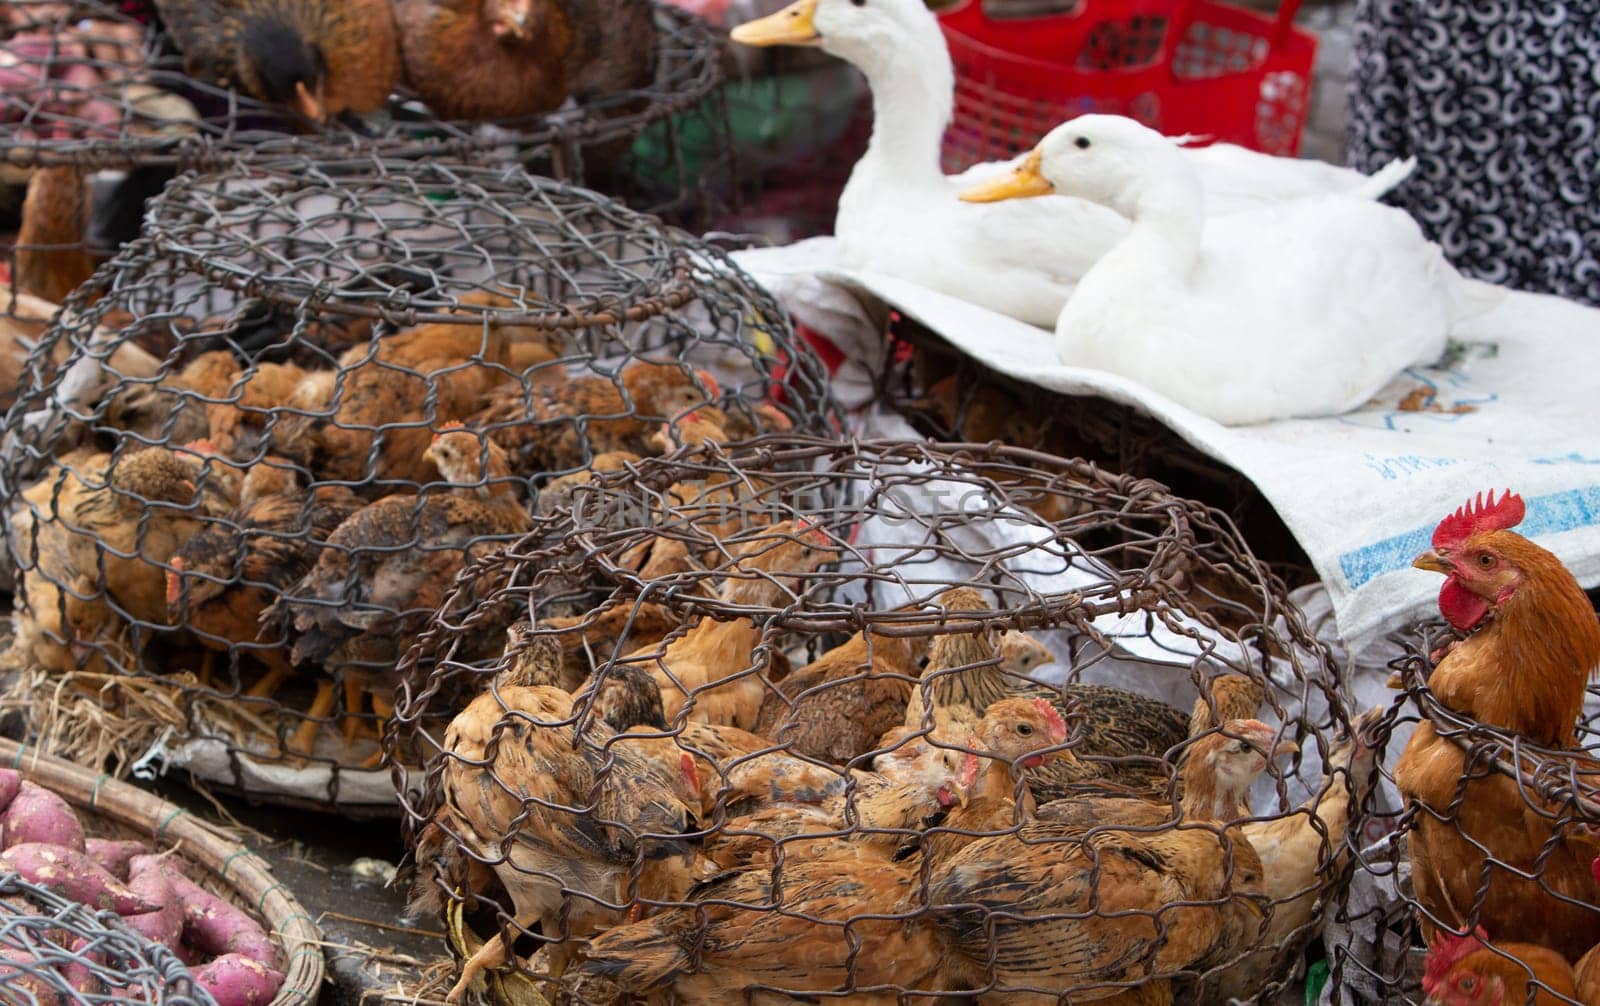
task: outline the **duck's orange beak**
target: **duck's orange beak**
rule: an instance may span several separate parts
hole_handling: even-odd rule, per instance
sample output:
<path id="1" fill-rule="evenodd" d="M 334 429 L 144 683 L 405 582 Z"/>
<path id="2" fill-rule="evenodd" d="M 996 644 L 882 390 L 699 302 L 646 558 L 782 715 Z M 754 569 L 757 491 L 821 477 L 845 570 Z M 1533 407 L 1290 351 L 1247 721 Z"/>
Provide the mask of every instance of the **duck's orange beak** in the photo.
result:
<path id="1" fill-rule="evenodd" d="M 820 44 L 821 38 L 814 25 L 814 21 L 818 0 L 797 0 L 789 6 L 769 16 L 748 22 L 733 29 L 729 35 L 732 40 L 745 45 L 764 47 L 780 45 L 813 46 Z"/>
<path id="2" fill-rule="evenodd" d="M 963 201 L 973 203 L 987 203 L 1017 198 L 1028 198 L 1052 194 L 1055 190 L 1053 186 L 1041 173 L 1041 154 L 1035 149 L 1013 170 L 987 182 L 980 183 L 963 191 L 959 198 Z"/>

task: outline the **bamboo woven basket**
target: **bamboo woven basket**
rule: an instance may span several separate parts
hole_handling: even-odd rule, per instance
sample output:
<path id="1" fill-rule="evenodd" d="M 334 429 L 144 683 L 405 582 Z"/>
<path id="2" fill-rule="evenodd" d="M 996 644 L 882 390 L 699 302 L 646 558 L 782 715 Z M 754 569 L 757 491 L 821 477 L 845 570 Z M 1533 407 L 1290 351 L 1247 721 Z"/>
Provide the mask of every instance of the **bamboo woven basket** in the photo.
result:
<path id="1" fill-rule="evenodd" d="M 286 959 L 284 984 L 269 1006 L 303 1006 L 316 1001 L 326 971 L 319 930 L 308 914 L 259 856 L 218 833 L 214 828 L 175 805 L 111 777 L 40 753 L 30 753 L 27 746 L 0 738 L 0 765 L 20 771 L 27 779 L 58 794 L 76 809 L 94 815 L 84 822 L 87 832 L 120 837 L 135 835 L 164 847 L 180 844 L 183 857 L 207 872 L 201 886 L 255 913 L 269 931 L 278 937 Z"/>

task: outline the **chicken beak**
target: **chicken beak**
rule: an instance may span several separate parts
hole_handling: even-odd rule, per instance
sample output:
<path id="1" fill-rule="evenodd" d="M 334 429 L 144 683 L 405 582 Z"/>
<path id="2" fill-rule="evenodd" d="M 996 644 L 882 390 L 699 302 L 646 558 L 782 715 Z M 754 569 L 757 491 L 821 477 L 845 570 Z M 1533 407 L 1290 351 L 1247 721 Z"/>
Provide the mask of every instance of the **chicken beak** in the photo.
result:
<path id="1" fill-rule="evenodd" d="M 292 108 L 301 115 L 318 123 L 326 122 L 326 112 L 320 84 L 314 94 L 303 81 L 295 83 L 294 95 L 290 103 Z"/>
<path id="2" fill-rule="evenodd" d="M 1297 754 L 1301 751 L 1300 746 L 1294 741 L 1285 737 L 1277 743 L 1273 750 L 1272 755 L 1273 759 L 1284 756 Z"/>
<path id="3" fill-rule="evenodd" d="M 818 0 L 796 0 L 796 2 L 773 14 L 738 26 L 730 32 L 731 39 L 745 45 L 764 47 L 780 45 L 813 46 L 820 44 L 822 38 L 813 25 Z"/>
<path id="4" fill-rule="evenodd" d="M 1453 574 L 1453 567 L 1444 559 L 1435 552 L 1431 550 L 1421 554 L 1414 559 L 1412 564 L 1414 568 L 1446 575 Z"/>
<path id="5" fill-rule="evenodd" d="M 1041 173 L 1041 154 L 1036 150 L 1031 153 L 1012 171 L 990 181 L 978 184 L 960 193 L 960 200 L 972 203 L 988 203 L 1017 198 L 1028 198 L 1052 194 L 1056 189 Z"/>

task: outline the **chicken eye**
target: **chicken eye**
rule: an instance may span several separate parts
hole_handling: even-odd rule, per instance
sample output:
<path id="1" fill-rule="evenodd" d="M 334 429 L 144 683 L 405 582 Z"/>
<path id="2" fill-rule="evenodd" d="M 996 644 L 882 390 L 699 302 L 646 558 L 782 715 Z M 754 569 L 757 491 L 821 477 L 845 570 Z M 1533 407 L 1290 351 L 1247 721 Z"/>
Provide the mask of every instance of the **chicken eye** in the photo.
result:
<path id="1" fill-rule="evenodd" d="M 1034 728 L 1029 724 L 1024 723 L 1017 726 L 1017 732 L 1022 736 L 1029 736 L 1034 732 Z"/>
<path id="2" fill-rule="evenodd" d="M 1076 147 L 1081 150 L 1088 149 L 1091 145 L 1091 141 L 1086 137 L 1081 136 L 1076 138 L 1074 142 Z"/>
<path id="3" fill-rule="evenodd" d="M 853 5 L 859 7 L 864 7 L 866 4 L 866 0 L 849 0 Z"/>
<path id="4" fill-rule="evenodd" d="M 1478 556 L 1478 561 L 1479 565 L 1485 568 L 1489 568 L 1495 565 L 1495 559 L 1491 554 L 1483 553 Z"/>
<path id="5" fill-rule="evenodd" d="M 1465 992 L 1471 992 L 1476 988 L 1477 982 L 1475 977 L 1469 976 L 1463 976 L 1459 982 L 1459 988 Z"/>

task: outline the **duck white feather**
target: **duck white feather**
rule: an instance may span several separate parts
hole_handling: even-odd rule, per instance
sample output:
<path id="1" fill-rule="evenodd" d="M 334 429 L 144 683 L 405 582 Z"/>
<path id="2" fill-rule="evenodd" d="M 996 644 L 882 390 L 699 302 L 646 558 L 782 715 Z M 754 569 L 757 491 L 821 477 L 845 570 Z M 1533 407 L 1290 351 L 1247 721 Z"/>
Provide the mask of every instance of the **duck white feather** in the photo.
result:
<path id="1" fill-rule="evenodd" d="M 1203 215 L 1204 196 L 1195 165 L 1167 138 L 1127 118 L 1094 115 L 1081 117 L 1053 130 L 1013 174 L 970 190 L 963 198 L 980 200 L 1049 191 L 1069 193 L 1103 204 L 1132 221 L 1126 237 L 1082 278 L 1056 326 L 1058 355 L 1068 365 L 1108 371 L 1140 382 L 1192 410 L 1227 425 L 1342 413 L 1360 407 L 1406 366 L 1434 362 L 1443 352 L 1451 325 L 1493 307 L 1503 292 L 1462 278 L 1405 212 L 1350 195 L 1312 196 L 1218 217 Z"/>
<path id="2" fill-rule="evenodd" d="M 954 70 L 936 18 L 920 0 L 800 0 L 776 14 L 735 28 L 732 38 L 750 45 L 814 45 L 857 66 L 867 78 L 873 96 L 874 126 L 868 149 L 856 165 L 840 199 L 835 229 L 845 267 L 895 276 L 1042 327 L 1053 325 L 1078 279 L 1128 233 L 1127 221 L 1102 207 L 1060 196 L 1025 205 L 964 205 L 954 198 L 965 186 L 1007 171 L 1010 161 L 977 165 L 956 177 L 943 174 L 939 149 L 953 110 Z M 1199 170 L 1212 212 L 1221 213 L 1321 192 L 1348 191 L 1374 199 L 1409 174 L 1411 164 L 1396 164 L 1372 177 L 1334 166 L 1261 154 L 1227 144 L 1184 150 Z"/>

